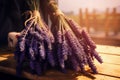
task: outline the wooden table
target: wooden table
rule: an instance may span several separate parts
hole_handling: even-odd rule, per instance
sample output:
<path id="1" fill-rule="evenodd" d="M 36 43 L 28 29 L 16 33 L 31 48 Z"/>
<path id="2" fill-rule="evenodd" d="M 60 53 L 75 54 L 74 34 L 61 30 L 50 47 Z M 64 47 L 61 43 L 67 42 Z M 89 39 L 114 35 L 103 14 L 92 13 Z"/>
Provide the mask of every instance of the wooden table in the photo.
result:
<path id="1" fill-rule="evenodd" d="M 111 46 L 101 45 L 97 45 L 97 49 L 96 49 L 100 54 L 104 62 L 103 64 L 99 64 L 95 59 L 95 65 L 96 65 L 99 72 L 98 74 L 83 74 L 74 72 L 70 70 L 69 69 L 67 74 L 65 74 L 60 72 L 56 70 L 52 70 L 45 72 L 47 73 L 43 76 L 41 76 L 33 75 L 28 72 L 26 72 L 24 71 L 22 76 L 29 79 L 38 80 L 120 80 L 120 47 Z M 16 71 L 15 70 L 15 61 L 13 56 L 14 56 L 12 52 L 6 50 L 2 50 L 2 52 L 0 49 L 0 72 L 3 72 L 15 75 Z"/>

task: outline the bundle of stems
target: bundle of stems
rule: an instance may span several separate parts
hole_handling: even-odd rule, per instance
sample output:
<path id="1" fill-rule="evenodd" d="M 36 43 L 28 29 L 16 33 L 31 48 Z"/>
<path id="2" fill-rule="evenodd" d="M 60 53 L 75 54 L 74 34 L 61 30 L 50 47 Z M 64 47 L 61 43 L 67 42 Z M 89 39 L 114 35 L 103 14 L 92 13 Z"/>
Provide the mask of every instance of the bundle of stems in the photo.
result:
<path id="1" fill-rule="evenodd" d="M 16 68 L 17 75 L 21 75 L 22 71 L 22 69 L 24 66 L 24 65 L 26 62 L 27 61 L 31 70 L 32 73 L 37 73 L 35 74 L 41 75 L 43 74 L 45 69 L 48 64 L 51 66 L 54 66 L 55 64 L 53 57 L 52 48 L 52 43 L 54 42 L 54 38 L 49 28 L 42 19 L 39 11 L 39 4 L 40 4 L 39 0 L 25 0 L 26 4 L 26 7 L 27 5 L 29 9 L 22 14 L 26 17 L 27 17 L 25 21 L 24 22 L 24 28 L 21 32 L 21 34 L 18 39 L 18 41 L 16 47 L 15 53 L 14 53 L 17 65 Z"/>
<path id="2" fill-rule="evenodd" d="M 55 39 L 54 50 L 55 57 L 58 63 L 55 64 L 58 65 L 59 65 L 62 71 L 65 72 L 67 64 L 67 63 L 76 71 L 86 72 L 85 70 L 85 66 L 88 65 L 91 69 L 93 73 L 98 73 L 98 72 L 95 65 L 94 64 L 94 58 L 98 60 L 101 64 L 103 62 L 101 58 L 95 49 L 96 48 L 96 44 L 94 43 L 89 35 L 86 30 L 81 28 L 76 22 L 64 15 L 60 9 L 58 7 L 57 2 L 56 4 L 55 0 L 44 0 L 46 1 L 46 5 L 50 16 L 50 18 L 52 22 L 51 28 L 51 32 L 53 33 Z"/>

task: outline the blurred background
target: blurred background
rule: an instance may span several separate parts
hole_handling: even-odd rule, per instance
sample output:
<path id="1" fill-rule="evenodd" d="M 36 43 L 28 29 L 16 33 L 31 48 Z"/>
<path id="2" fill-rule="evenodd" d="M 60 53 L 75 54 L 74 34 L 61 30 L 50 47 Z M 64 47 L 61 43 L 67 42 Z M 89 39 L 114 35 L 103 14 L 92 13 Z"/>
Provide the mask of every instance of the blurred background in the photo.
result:
<path id="1" fill-rule="evenodd" d="M 86 28 L 89 33 L 94 41 L 98 44 L 107 45 L 120 46 L 120 0 L 58 0 L 58 4 L 60 9 L 69 17 L 70 17 L 76 21 L 80 26 Z"/>

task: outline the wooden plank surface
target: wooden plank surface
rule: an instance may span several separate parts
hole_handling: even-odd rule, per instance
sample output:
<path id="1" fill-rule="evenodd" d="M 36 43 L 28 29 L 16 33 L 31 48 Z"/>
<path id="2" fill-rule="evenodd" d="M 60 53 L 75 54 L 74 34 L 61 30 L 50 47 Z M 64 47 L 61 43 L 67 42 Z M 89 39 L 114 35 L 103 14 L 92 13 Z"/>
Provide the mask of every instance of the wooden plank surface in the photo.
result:
<path id="1" fill-rule="evenodd" d="M 22 76 L 28 78 L 28 79 L 39 80 L 120 80 L 120 47 L 109 46 L 97 45 L 97 49 L 96 49 L 100 54 L 104 62 L 103 64 L 99 64 L 95 59 L 95 65 L 96 65 L 99 72 L 98 74 L 90 74 L 92 73 L 87 74 L 77 73 L 73 71 L 70 70 L 69 69 L 67 74 L 62 73 L 56 70 L 53 70 L 47 71 L 45 75 L 44 76 L 40 76 L 40 77 L 36 75 L 33 75 L 28 72 L 26 72 L 24 71 Z M 14 57 L 13 53 L 12 53 L 8 51 L 0 51 L 0 72 L 4 72 L 15 75 L 16 71 L 15 70 L 15 61 L 13 55 Z M 87 68 L 87 69 L 89 73 L 89 68 Z"/>

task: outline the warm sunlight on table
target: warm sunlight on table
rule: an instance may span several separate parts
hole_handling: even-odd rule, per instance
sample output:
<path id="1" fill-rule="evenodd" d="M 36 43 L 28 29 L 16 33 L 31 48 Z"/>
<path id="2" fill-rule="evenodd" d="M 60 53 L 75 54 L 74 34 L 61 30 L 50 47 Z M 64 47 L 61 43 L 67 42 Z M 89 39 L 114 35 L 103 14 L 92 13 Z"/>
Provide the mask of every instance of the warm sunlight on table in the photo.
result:
<path id="1" fill-rule="evenodd" d="M 93 74 L 89 73 L 89 74 L 76 73 L 70 70 L 69 69 L 67 74 L 64 74 L 59 71 L 53 70 L 51 70 L 46 72 L 45 76 L 40 76 L 40 77 L 36 75 L 33 75 L 28 72 L 24 71 L 23 74 L 23 76 L 29 79 L 39 80 L 37 79 L 44 80 L 120 80 L 120 47 L 111 46 L 103 45 L 97 45 L 97 49 L 96 49 L 99 53 L 102 58 L 104 63 L 100 64 L 95 60 L 95 64 L 97 68 L 99 73 L 97 74 Z M 15 72 L 15 64 L 14 57 L 13 53 L 6 52 L 5 54 L 4 54 L 0 52 L 1 53 L 0 56 L 0 71 L 1 71 L 11 74 L 15 74 L 13 75 L 17 74 Z M 88 70 L 89 72 L 89 67 Z"/>

